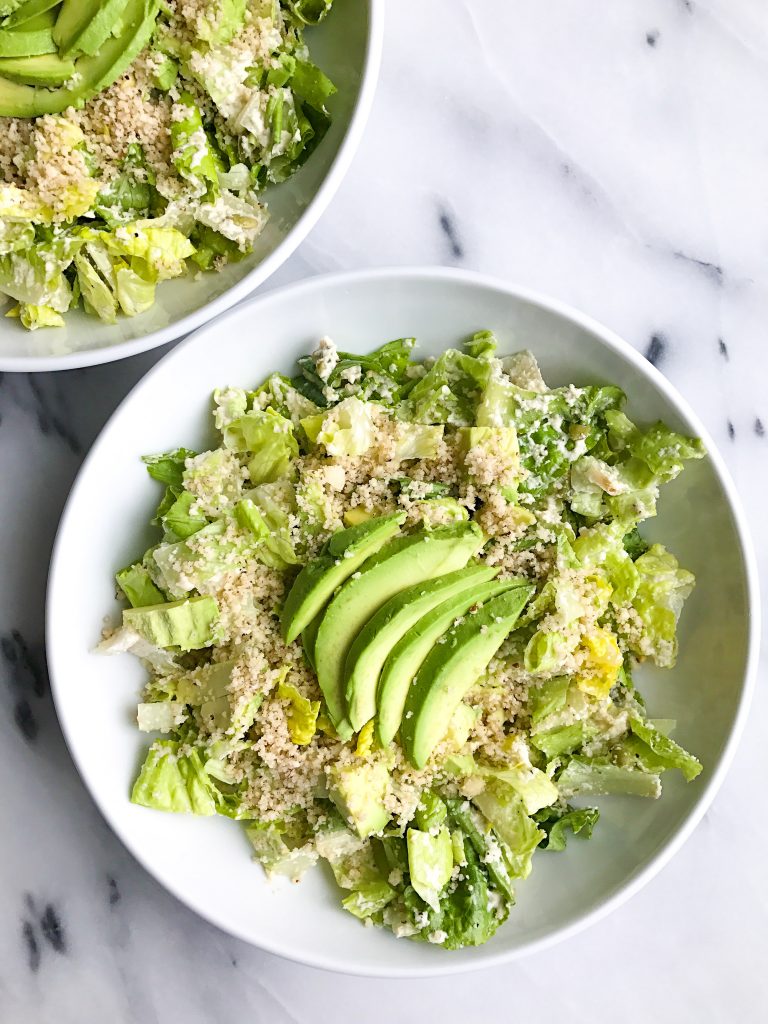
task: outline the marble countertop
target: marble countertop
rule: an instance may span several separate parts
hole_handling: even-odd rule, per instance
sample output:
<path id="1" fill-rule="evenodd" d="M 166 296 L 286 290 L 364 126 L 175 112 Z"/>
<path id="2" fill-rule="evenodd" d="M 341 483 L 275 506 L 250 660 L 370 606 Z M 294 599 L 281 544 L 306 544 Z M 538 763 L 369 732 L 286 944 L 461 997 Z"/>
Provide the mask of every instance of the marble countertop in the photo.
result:
<path id="1" fill-rule="evenodd" d="M 764 521 L 768 500 L 768 195 L 768 7 L 754 0 L 633 0 L 586 5 L 571 0 L 387 0 L 388 20 L 380 89 L 362 147 L 334 203 L 310 238 L 266 287 L 325 271 L 388 264 L 445 264 L 475 268 L 557 296 L 608 324 L 654 361 L 695 407 L 723 451 L 746 506 L 764 571 L 768 560 Z M 731 773 L 702 824 L 669 866 L 630 903 L 579 937 L 539 955 L 473 976 L 422 982 L 353 980 L 292 965 L 252 949 L 203 922 L 172 898 L 132 860 L 99 816 L 69 760 L 48 694 L 43 651 L 43 603 L 48 559 L 60 510 L 84 454 L 116 404 L 164 350 L 117 364 L 56 374 L 6 375 L 0 385 L 0 788 L 0 1024 L 154 1024 L 161 1021 L 195 1024 L 421 1020 L 426 1009 L 444 1023 L 535 1019 L 712 1024 L 765 1021 L 768 1001 L 768 885 L 766 881 L 765 734 L 768 699 L 761 685 Z"/>

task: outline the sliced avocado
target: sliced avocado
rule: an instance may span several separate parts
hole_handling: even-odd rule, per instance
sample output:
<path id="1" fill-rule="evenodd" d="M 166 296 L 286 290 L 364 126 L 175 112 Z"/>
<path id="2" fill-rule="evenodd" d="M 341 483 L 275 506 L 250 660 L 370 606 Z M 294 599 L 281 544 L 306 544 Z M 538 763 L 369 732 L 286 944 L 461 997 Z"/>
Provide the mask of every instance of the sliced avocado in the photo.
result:
<path id="1" fill-rule="evenodd" d="M 0 57 L 19 57 L 34 56 L 44 54 L 55 53 L 57 48 L 53 38 L 51 30 L 55 20 L 53 13 L 49 11 L 32 19 L 22 26 L 14 29 L 0 29 Z"/>
<path id="2" fill-rule="evenodd" d="M 424 767 L 434 749 L 445 735 L 457 706 L 469 689 L 473 686 L 516 623 L 535 588 L 530 584 L 516 587 L 492 599 L 445 633 L 426 657 L 409 690 L 400 732 L 402 746 L 411 763 L 418 768 Z"/>
<path id="3" fill-rule="evenodd" d="M 310 665 L 314 670 L 316 668 L 315 655 L 315 650 L 317 635 L 322 617 L 319 613 L 303 631 L 301 635 L 303 648 Z"/>
<path id="4" fill-rule="evenodd" d="M 463 523 L 394 539 L 362 565 L 359 576 L 348 580 L 335 596 L 324 613 L 317 636 L 315 655 L 319 683 L 325 699 L 329 715 L 339 735 L 346 739 L 351 733 L 351 727 L 345 716 L 344 673 L 345 659 L 354 639 L 368 620 L 390 597 L 409 586 L 464 566 L 471 555 L 480 549 L 484 540 L 481 530 L 473 523 Z"/>
<path id="5" fill-rule="evenodd" d="M 34 85 L 45 85 L 49 86 L 60 85 L 67 81 L 75 73 L 75 65 L 73 60 L 62 60 L 57 54 L 43 54 L 29 57 L 0 58 L 0 77 L 4 77 L 16 82 Z"/>
<path id="6" fill-rule="evenodd" d="M 95 55 L 119 23 L 129 0 L 64 0 L 56 21 L 53 37 L 59 48 L 60 54 L 65 57 L 75 53 Z"/>
<path id="7" fill-rule="evenodd" d="M 375 764 L 364 763 L 341 766 L 335 766 L 331 769 L 329 781 L 329 793 L 340 812 L 362 840 L 381 831 L 389 821 L 390 815 L 384 806 L 384 802 L 389 786 L 389 773 L 385 764 L 380 762 Z"/>
<path id="8" fill-rule="evenodd" d="M 464 592 L 446 601 L 421 618 L 393 648 L 382 669 L 377 698 L 376 736 L 383 747 L 392 742 L 400 726 L 409 688 L 419 668 L 439 638 L 452 624 L 454 620 L 467 613 L 475 604 L 479 604 L 520 584 L 517 580 L 504 580 L 480 584 L 471 591 Z"/>
<path id="9" fill-rule="evenodd" d="M 151 644 L 161 648 L 177 647 L 184 651 L 197 650 L 211 645 L 215 640 L 215 628 L 218 621 L 218 605 L 212 596 L 201 596 L 178 601 L 129 609 L 123 611 L 123 624 L 132 628 Z"/>
<path id="10" fill-rule="evenodd" d="M 398 593 L 383 605 L 372 617 L 357 636 L 350 649 L 345 662 L 345 690 L 349 721 L 356 732 L 376 714 L 376 695 L 381 670 L 391 650 L 409 629 L 433 608 L 456 595 L 489 581 L 498 573 L 497 569 L 474 565 L 426 582 L 420 582 Z M 473 552 L 473 539 L 467 549 L 467 561 Z"/>
<path id="11" fill-rule="evenodd" d="M 368 557 L 375 553 L 398 532 L 405 519 L 405 512 L 394 515 L 371 519 L 336 533 L 331 537 L 324 552 L 303 568 L 294 582 L 286 600 L 281 615 L 281 623 L 284 639 L 290 643 L 304 630 L 331 598 L 336 588 L 346 581 Z"/>
<path id="12" fill-rule="evenodd" d="M 464 746 L 480 714 L 479 710 L 461 701 L 452 715 L 445 737 L 449 744 L 457 749 Z"/>
<path id="13" fill-rule="evenodd" d="M 152 36 L 156 17 L 159 9 L 158 0 L 128 0 L 123 20 L 123 27 L 118 36 L 110 37 L 95 56 L 78 58 L 75 66 L 77 82 L 54 90 L 34 87 L 0 79 L 0 116 L 36 117 L 45 114 L 58 113 L 70 106 L 81 107 L 90 98 L 117 79 L 130 65 Z"/>
<path id="14" fill-rule="evenodd" d="M 3 18 L 2 25 L 3 28 L 12 28 L 24 24 L 57 6 L 62 0 L 24 0 L 14 11 Z"/>

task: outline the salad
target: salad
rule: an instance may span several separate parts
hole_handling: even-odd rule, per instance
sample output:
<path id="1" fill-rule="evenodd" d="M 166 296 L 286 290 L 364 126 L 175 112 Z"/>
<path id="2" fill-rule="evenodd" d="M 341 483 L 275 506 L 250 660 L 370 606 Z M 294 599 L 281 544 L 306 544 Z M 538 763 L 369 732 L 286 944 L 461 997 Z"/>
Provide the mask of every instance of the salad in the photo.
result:
<path id="1" fill-rule="evenodd" d="M 331 0 L 67 0 L 0 0 L 0 294 L 14 301 L 7 313 L 29 329 L 64 325 L 64 314 L 76 306 L 108 323 L 146 311 L 154 304 L 157 283 L 191 272 L 216 269 L 247 256 L 268 218 L 262 196 L 268 185 L 286 180 L 305 162 L 330 126 L 327 104 L 336 87 L 310 59 L 302 31 L 329 13 Z"/>
<path id="2" fill-rule="evenodd" d="M 321 858 L 334 872 L 343 908 L 362 921 L 451 949 L 481 944 L 505 921 L 537 851 L 563 852 L 571 836 L 588 839 L 599 820 L 595 797 L 614 794 L 659 798 L 662 773 L 677 769 L 689 782 L 701 772 L 700 762 L 673 740 L 674 721 L 649 717 L 632 675 L 638 662 L 675 666 L 677 621 L 695 580 L 662 544 L 646 542 L 639 527 L 655 513 L 659 489 L 705 452 L 701 444 L 658 423 L 642 429 L 622 411 L 626 396 L 615 386 L 548 388 L 530 351 L 499 358 L 494 335 L 484 331 L 432 361 L 414 358 L 414 339 L 395 340 L 364 356 L 341 352 L 325 337 L 292 378 L 274 373 L 257 388 L 223 387 L 212 394 L 216 444 L 202 453 L 183 448 L 143 458 L 149 475 L 161 485 L 156 544 L 116 577 L 129 606 L 99 646 L 106 653 L 131 652 L 149 671 L 137 716 L 139 730 L 157 734 L 132 788 L 132 802 L 154 810 L 236 818 L 268 875 L 297 879 Z"/>

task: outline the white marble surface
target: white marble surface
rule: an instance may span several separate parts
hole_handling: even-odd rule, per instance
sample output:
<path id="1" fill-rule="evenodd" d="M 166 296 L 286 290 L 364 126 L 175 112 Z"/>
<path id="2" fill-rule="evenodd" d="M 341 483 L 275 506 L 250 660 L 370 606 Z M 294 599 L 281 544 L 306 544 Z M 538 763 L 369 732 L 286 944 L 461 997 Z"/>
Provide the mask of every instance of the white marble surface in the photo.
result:
<path id="1" fill-rule="evenodd" d="M 591 4 L 569 0 L 390 0 L 383 77 L 370 125 L 349 177 L 315 232 L 269 286 L 318 272 L 382 264 L 444 263 L 473 267 L 557 295 L 606 322 L 657 363 L 699 411 L 727 458 L 747 508 L 764 570 L 768 559 L 764 520 L 768 499 L 768 287 L 768 8 L 758 0 L 622 0 Z M 766 880 L 765 737 L 768 700 L 760 684 L 749 724 L 729 777 L 703 823 L 670 866 L 631 903 L 571 942 L 504 968 L 440 981 L 380 982 L 328 975 L 271 958 L 213 929 L 168 896 L 124 851 L 97 813 L 69 761 L 46 689 L 43 653 L 43 597 L 48 558 L 61 505 L 84 453 L 115 404 L 161 352 L 105 367 L 55 375 L 5 376 L 0 387 L 0 772 L 0 1024 L 166 1024 L 422 1021 L 562 1020 L 718 1024 L 762 1022 L 768 1018 L 768 884 Z"/>

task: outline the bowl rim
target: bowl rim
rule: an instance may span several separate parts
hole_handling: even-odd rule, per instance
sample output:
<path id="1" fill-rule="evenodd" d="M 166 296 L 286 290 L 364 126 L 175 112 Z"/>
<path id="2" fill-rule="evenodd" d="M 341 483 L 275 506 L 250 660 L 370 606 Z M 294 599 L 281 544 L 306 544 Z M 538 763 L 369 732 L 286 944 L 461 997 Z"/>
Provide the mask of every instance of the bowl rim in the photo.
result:
<path id="1" fill-rule="evenodd" d="M 51 626 L 54 584 L 64 538 L 75 497 L 112 421 L 147 379 L 213 327 L 242 312 L 238 307 L 200 328 L 162 358 L 131 389 L 106 422 L 82 464 L 65 504 L 53 546 L 48 578 L 45 611 L 46 622 L 45 637 L 52 698 L 70 755 L 89 793 L 114 833 L 147 872 L 184 904 L 208 922 L 259 949 L 303 965 L 352 976 L 384 978 L 426 978 L 490 968 L 548 948 L 575 935 L 606 917 L 642 889 L 671 859 L 690 836 L 713 801 L 731 765 L 747 719 L 756 680 L 761 634 L 761 608 L 757 561 L 746 517 L 730 473 L 708 430 L 686 400 L 658 369 L 612 330 L 572 306 L 527 287 L 514 285 L 489 275 L 456 268 L 428 267 L 392 267 L 319 275 L 264 293 L 247 304 L 256 314 L 259 306 L 282 302 L 288 292 L 296 302 L 308 292 L 340 287 L 347 289 L 363 284 L 406 279 L 410 283 L 443 281 L 501 292 L 508 299 L 521 300 L 563 317 L 586 330 L 628 362 L 657 389 L 690 424 L 703 441 L 732 516 L 742 559 L 749 619 L 745 669 L 733 723 L 716 769 L 709 775 L 697 801 L 664 845 L 640 868 L 603 901 L 568 924 L 512 950 L 480 954 L 475 961 L 456 963 L 447 958 L 445 963 L 396 968 L 360 968 L 334 957 L 332 952 L 315 955 L 297 955 L 285 944 L 264 942 L 260 944 L 178 890 L 173 879 L 158 875 L 125 829 L 114 827 L 107 808 L 95 795 L 69 736 L 64 713 L 60 712 L 58 674 Z"/>
<path id="2" fill-rule="evenodd" d="M 383 50 L 385 0 L 365 0 L 369 13 L 368 29 L 360 87 L 350 120 L 338 150 L 322 183 L 292 229 L 270 254 L 229 289 L 197 310 L 164 327 L 140 337 L 93 349 L 61 355 L 33 356 L 5 356 L 0 348 L 0 372 L 48 372 L 99 365 L 127 358 L 167 344 L 193 332 L 247 297 L 271 277 L 288 259 L 308 236 L 330 204 L 345 177 L 359 145 L 369 117 L 378 82 Z"/>

